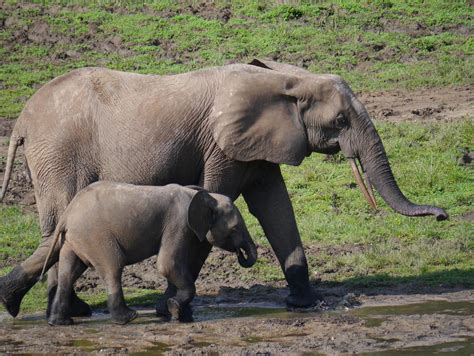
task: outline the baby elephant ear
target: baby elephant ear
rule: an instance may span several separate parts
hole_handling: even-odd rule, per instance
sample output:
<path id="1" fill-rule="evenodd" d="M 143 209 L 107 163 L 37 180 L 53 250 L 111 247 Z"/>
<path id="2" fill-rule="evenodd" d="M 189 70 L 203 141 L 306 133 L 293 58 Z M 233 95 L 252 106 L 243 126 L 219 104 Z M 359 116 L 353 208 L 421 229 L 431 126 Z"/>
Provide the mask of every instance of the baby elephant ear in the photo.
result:
<path id="1" fill-rule="evenodd" d="M 217 205 L 217 201 L 213 198 L 205 191 L 197 191 L 193 196 L 191 200 L 190 204 L 188 208 L 187 218 L 187 222 L 190 229 L 196 234 L 198 238 L 201 242 L 205 240 L 207 232 L 209 231 L 213 223 L 214 211 Z"/>

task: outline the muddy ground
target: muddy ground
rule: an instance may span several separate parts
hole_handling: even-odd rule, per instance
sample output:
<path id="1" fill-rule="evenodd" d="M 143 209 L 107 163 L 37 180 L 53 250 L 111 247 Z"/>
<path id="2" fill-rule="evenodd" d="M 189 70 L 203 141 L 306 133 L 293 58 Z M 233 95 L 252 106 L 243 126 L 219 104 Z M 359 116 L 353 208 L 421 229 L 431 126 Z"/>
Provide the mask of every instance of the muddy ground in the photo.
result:
<path id="1" fill-rule="evenodd" d="M 22 315 L 15 320 L 4 314 L 0 314 L 0 352 L 30 353 L 75 352 L 127 353 L 132 352 L 179 352 L 268 353 L 309 352 L 328 354 L 341 353 L 358 353 L 404 349 L 411 352 L 449 352 L 469 355 L 474 352 L 474 291 L 440 287 L 435 288 L 406 284 L 391 287 L 377 286 L 355 289 L 348 285 L 324 282 L 315 284 L 325 302 L 311 310 L 295 312 L 284 310 L 284 299 L 287 293 L 284 280 L 268 283 L 260 280 L 256 274 L 244 273 L 231 254 L 215 250 L 209 257 L 197 283 L 198 296 L 194 303 L 196 323 L 187 324 L 157 322 L 152 309 L 141 309 L 139 318 L 127 326 L 112 326 L 103 310 L 96 310 L 92 319 L 79 319 L 76 326 L 68 327 L 48 327 L 42 314 Z M 474 97 L 471 86 L 453 88 L 425 89 L 414 92 L 389 92 L 360 95 L 361 99 L 374 119 L 396 121 L 427 120 L 456 120 L 467 116 L 472 117 Z M 13 176 L 5 203 L 18 205 L 26 212 L 36 212 L 34 194 L 23 165 L 24 157 L 20 148 Z M 157 276 L 153 258 L 126 269 L 123 279 L 125 287 L 158 289 L 163 290 L 165 286 L 163 279 Z M 3 179 L 9 136 L 15 121 L 0 118 L 0 180 Z M 78 281 L 77 290 L 90 292 L 103 288 L 94 271 L 89 271 Z M 325 253 L 329 255 L 338 255 L 364 246 L 322 247 L 314 245 L 305 247 L 308 254 Z M 272 263 L 278 264 L 273 254 L 267 247 L 259 245 L 259 255 Z M 8 264 L 19 262 L 9 260 Z"/>
<path id="2" fill-rule="evenodd" d="M 101 353 L 206 354 L 211 353 L 234 354 L 284 354 L 293 353 L 330 354 L 399 354 L 402 350 L 406 353 L 469 355 L 474 354 L 474 292 L 462 291 L 457 293 L 400 295 L 347 295 L 327 310 L 317 309 L 303 313 L 285 310 L 282 304 L 272 301 L 272 293 L 267 293 L 265 302 L 242 305 L 227 302 L 224 292 L 219 302 L 216 297 L 198 298 L 194 304 L 195 322 L 186 324 L 157 321 L 153 309 L 142 309 L 138 318 L 128 325 L 118 326 L 110 323 L 108 314 L 98 312 L 91 318 L 76 319 L 76 325 L 64 327 L 49 327 L 42 315 L 32 315 L 15 320 L 0 314 L 0 352 L 21 353 Z M 251 289 L 240 293 L 244 301 L 253 295 Z M 351 307 L 361 303 L 363 307 Z"/>

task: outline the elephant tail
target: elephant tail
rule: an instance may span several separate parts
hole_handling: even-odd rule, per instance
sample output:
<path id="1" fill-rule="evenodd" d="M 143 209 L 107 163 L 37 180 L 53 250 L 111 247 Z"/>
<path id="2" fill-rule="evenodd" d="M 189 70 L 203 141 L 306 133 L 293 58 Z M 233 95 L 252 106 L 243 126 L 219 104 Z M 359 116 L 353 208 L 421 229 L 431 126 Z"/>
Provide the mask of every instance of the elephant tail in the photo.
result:
<path id="1" fill-rule="evenodd" d="M 13 169 L 14 161 L 17 149 L 19 146 L 23 145 L 24 141 L 24 137 L 19 137 L 14 134 L 11 135 L 7 159 L 6 167 L 3 182 L 2 188 L 0 194 L 0 203 L 5 196 L 11 176 L 12 171 Z"/>
<path id="2" fill-rule="evenodd" d="M 40 277 L 39 276 L 38 281 L 42 280 L 45 272 L 51 266 L 48 266 L 51 256 L 59 239 L 64 237 L 67 229 L 66 228 L 64 219 L 61 219 L 58 224 L 55 231 L 54 237 L 47 255 L 44 263 Z"/>

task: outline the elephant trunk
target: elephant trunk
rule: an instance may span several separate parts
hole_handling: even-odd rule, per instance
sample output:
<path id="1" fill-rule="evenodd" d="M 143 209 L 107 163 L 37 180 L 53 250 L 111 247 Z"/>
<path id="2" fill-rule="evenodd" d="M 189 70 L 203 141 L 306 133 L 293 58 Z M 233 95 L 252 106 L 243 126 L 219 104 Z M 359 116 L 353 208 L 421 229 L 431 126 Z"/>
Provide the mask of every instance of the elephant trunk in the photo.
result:
<path id="1" fill-rule="evenodd" d="M 255 245 L 252 239 L 248 235 L 244 240 L 242 244 L 237 248 L 238 261 L 241 266 L 247 268 L 252 267 L 255 263 L 257 259 L 257 250 Z"/>
<path id="2" fill-rule="evenodd" d="M 400 214 L 408 216 L 419 216 L 434 215 L 438 221 L 448 219 L 448 214 L 442 209 L 437 207 L 426 205 L 418 205 L 409 201 L 400 190 L 396 182 L 389 164 L 386 153 L 380 138 L 365 109 L 359 115 L 364 118 L 362 127 L 355 128 L 356 134 L 356 138 L 352 138 L 352 150 L 359 159 L 363 170 L 366 174 L 366 179 L 368 182 L 369 189 L 366 188 L 361 177 L 354 159 L 349 158 L 356 179 L 366 198 L 373 207 L 376 208 L 375 199 L 371 190 L 372 184 L 387 204 Z"/>

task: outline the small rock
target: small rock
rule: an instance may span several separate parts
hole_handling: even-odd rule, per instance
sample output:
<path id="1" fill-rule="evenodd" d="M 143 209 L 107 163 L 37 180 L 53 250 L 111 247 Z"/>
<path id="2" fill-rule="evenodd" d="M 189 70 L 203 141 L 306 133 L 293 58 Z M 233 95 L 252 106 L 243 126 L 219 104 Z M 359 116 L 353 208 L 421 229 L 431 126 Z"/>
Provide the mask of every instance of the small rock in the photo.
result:
<path id="1" fill-rule="evenodd" d="M 349 294 L 345 295 L 343 299 L 336 305 L 336 309 L 342 309 L 347 310 L 351 307 L 360 305 L 361 304 L 360 302 L 354 293 L 347 293 Z"/>
<path id="2" fill-rule="evenodd" d="M 393 116 L 394 114 L 393 110 L 388 108 L 381 110 L 381 115 L 385 117 Z"/>
<path id="3" fill-rule="evenodd" d="M 12 16 L 5 19 L 4 24 L 4 26 L 8 28 L 8 27 L 12 27 L 16 24 L 18 23 L 18 19 Z"/>
<path id="4" fill-rule="evenodd" d="M 80 57 L 80 53 L 76 51 L 72 50 L 69 50 L 65 52 L 66 56 L 70 58 L 78 58 Z"/>
<path id="5" fill-rule="evenodd" d="M 117 47 L 119 47 L 122 43 L 122 38 L 119 36 L 115 36 L 109 41 Z"/>

